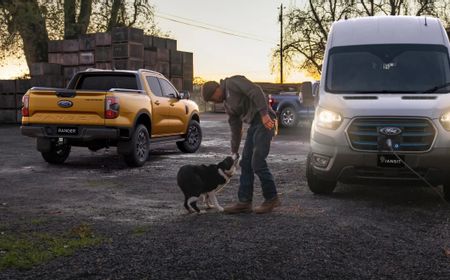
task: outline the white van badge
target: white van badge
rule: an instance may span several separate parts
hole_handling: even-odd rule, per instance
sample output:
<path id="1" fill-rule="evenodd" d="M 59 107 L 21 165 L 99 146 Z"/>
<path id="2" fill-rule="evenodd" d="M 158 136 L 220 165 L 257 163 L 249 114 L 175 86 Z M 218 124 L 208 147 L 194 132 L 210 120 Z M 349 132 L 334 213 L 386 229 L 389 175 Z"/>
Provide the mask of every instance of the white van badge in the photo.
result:
<path id="1" fill-rule="evenodd" d="M 402 130 L 400 128 L 396 127 L 384 127 L 379 130 L 379 132 L 382 134 L 388 136 L 393 136 L 398 135 L 402 133 Z"/>

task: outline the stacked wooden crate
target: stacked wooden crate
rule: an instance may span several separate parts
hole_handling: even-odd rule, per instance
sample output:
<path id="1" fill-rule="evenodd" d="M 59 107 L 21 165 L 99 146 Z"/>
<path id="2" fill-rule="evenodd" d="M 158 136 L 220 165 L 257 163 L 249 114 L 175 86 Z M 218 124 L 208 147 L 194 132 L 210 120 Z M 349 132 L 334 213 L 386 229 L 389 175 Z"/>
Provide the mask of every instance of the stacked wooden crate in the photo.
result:
<path id="1" fill-rule="evenodd" d="M 122 27 L 118 27 L 109 32 L 83 35 L 76 39 L 50 41 L 48 45 L 48 63 L 39 63 L 36 67 L 37 71 L 31 71 L 33 86 L 64 87 L 76 72 L 85 70 L 89 68 L 106 69 L 116 69 L 135 70 L 144 68 L 162 73 L 166 78 L 170 79 L 178 90 L 193 90 L 193 53 L 177 51 L 177 40 L 145 35 L 141 29 Z"/>
<path id="2" fill-rule="evenodd" d="M 24 94 L 31 86 L 31 80 L 0 80 L 0 123 L 21 123 L 21 112 L 22 98 Z"/>
<path id="3" fill-rule="evenodd" d="M 33 86 L 52 87 L 64 87 L 64 81 L 63 68 L 61 64 L 55 63 L 40 62 L 38 63 L 34 63 L 30 68 L 31 82 Z"/>
<path id="4" fill-rule="evenodd" d="M 112 49 L 113 67 L 116 69 L 135 70 L 144 68 L 144 59 L 143 30 L 134 28 L 127 28 L 113 28 L 111 36 L 112 38 Z"/>
<path id="5" fill-rule="evenodd" d="M 112 69 L 112 48 L 111 43 L 112 45 L 111 33 L 107 32 L 103 33 L 97 33 L 93 36 L 95 36 L 95 68 L 108 70 Z"/>

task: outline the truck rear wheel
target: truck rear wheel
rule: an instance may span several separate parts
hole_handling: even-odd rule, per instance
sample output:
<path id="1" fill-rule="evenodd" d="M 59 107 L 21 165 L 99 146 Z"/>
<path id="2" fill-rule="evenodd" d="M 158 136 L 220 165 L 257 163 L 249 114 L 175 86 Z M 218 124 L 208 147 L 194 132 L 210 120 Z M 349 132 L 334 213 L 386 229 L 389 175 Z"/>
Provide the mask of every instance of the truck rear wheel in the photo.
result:
<path id="1" fill-rule="evenodd" d="M 443 185 L 443 191 L 444 197 L 446 201 L 450 202 L 450 182 L 445 182 Z"/>
<path id="2" fill-rule="evenodd" d="M 150 139 L 149 134 L 147 129 L 144 125 L 140 124 L 136 128 L 133 133 L 132 139 L 123 145 L 129 146 L 125 149 L 129 152 L 124 155 L 125 162 L 130 166 L 133 167 L 139 167 L 144 165 L 147 160 L 149 154 L 150 144 Z"/>
<path id="3" fill-rule="evenodd" d="M 52 141 L 50 150 L 46 152 L 41 152 L 42 156 L 46 162 L 53 164 L 61 164 L 65 162 L 69 155 L 71 150 L 71 146 L 69 144 L 54 142 L 53 143 Z"/>
<path id="4" fill-rule="evenodd" d="M 291 106 L 287 106 L 281 110 L 280 117 L 280 123 L 282 127 L 287 128 L 293 128 L 297 126 L 299 121 L 296 113 L 294 108 Z"/>
<path id="5" fill-rule="evenodd" d="M 315 194 L 323 195 L 330 194 L 333 192 L 338 182 L 334 181 L 328 181 L 321 179 L 316 175 L 314 173 L 312 167 L 313 169 L 311 162 L 311 152 L 308 156 L 307 161 L 307 165 L 306 172 L 307 182 L 310 190 Z"/>
<path id="6" fill-rule="evenodd" d="M 185 153 L 192 153 L 196 152 L 199 148 L 201 144 L 202 138 L 202 133 L 200 125 L 197 121 L 193 120 L 189 121 L 189 125 L 186 136 L 185 140 L 176 143 L 179 150 Z"/>

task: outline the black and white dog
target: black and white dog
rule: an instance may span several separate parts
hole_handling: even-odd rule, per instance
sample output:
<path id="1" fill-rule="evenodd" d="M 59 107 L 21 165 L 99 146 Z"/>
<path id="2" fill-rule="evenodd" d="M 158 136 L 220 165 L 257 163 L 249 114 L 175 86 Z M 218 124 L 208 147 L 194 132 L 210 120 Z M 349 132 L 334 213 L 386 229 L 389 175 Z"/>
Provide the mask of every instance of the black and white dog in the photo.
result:
<path id="1" fill-rule="evenodd" d="M 204 196 L 207 206 L 215 208 L 220 212 L 224 210 L 218 203 L 216 195 L 216 191 L 220 189 L 229 182 L 235 171 L 238 160 L 238 156 L 234 157 L 228 156 L 221 162 L 217 164 L 207 165 L 186 165 L 181 167 L 177 175 L 177 181 L 180 188 L 185 196 L 184 207 L 190 212 L 200 212 L 200 210 L 197 206 L 197 202 L 201 195 Z"/>

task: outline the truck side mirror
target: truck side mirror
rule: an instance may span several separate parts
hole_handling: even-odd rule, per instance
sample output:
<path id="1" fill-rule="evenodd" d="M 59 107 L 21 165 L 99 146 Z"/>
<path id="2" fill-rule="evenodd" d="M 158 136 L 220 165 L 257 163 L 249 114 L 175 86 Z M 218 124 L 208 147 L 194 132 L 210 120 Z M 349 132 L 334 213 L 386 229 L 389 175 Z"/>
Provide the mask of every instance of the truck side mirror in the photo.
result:
<path id="1" fill-rule="evenodd" d="M 303 103 L 308 106 L 310 106 L 314 105 L 314 97 L 312 91 L 312 83 L 310 82 L 303 82 L 301 86 L 301 92 L 303 100 Z"/>
<path id="2" fill-rule="evenodd" d="M 180 96 L 180 99 L 190 99 L 190 95 L 189 91 L 185 90 L 183 90 L 179 92 Z"/>

